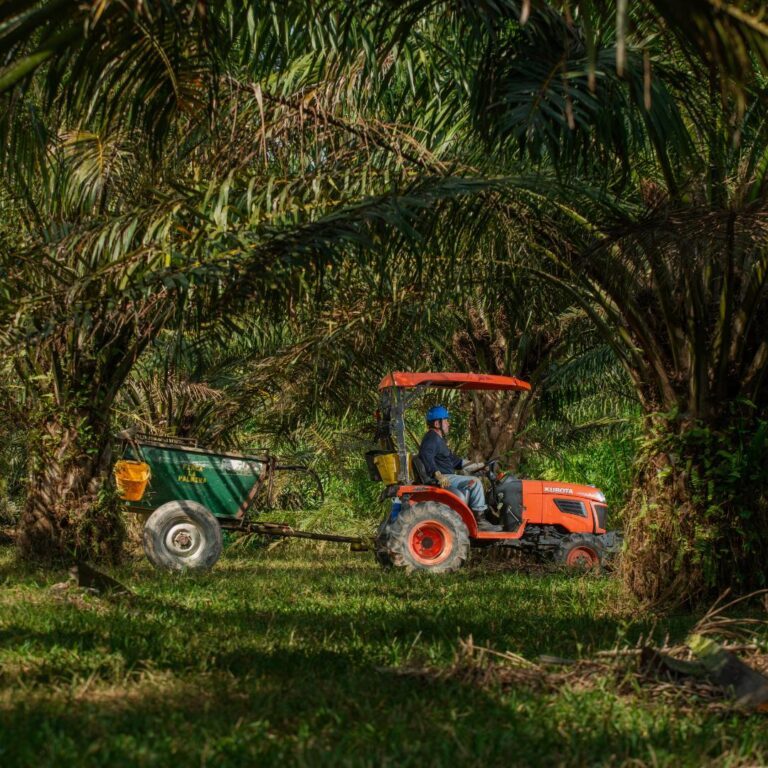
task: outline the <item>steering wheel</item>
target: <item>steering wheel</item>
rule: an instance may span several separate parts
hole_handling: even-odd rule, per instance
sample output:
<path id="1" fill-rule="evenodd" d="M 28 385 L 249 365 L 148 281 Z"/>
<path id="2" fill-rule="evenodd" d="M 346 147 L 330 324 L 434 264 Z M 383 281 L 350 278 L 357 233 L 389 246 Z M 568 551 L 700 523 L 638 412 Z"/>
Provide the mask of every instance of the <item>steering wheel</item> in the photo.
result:
<path id="1" fill-rule="evenodd" d="M 484 468 L 488 473 L 490 475 L 495 476 L 497 473 L 497 467 L 500 461 L 500 457 L 492 457 L 485 461 Z"/>

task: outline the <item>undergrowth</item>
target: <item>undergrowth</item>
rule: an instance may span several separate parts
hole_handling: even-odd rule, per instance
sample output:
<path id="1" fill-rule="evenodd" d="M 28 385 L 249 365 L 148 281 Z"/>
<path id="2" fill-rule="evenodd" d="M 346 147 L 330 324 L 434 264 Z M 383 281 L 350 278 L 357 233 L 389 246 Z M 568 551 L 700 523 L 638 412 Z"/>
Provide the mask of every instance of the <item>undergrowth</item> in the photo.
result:
<path id="1" fill-rule="evenodd" d="M 600 434 L 594 435 L 562 449 L 552 448 L 540 451 L 529 451 L 520 470 L 521 476 L 546 480 L 595 485 L 603 491 L 610 507 L 619 516 L 631 493 L 634 476 L 634 462 L 638 447 L 639 431 L 633 423 L 606 435 Z"/>

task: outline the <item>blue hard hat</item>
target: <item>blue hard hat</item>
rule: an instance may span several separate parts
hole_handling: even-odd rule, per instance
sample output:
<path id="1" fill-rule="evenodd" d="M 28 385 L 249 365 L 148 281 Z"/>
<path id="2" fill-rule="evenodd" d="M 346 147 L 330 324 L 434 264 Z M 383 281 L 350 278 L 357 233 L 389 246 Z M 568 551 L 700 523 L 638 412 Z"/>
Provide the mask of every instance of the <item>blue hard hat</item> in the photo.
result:
<path id="1" fill-rule="evenodd" d="M 448 410 L 444 405 L 438 405 L 430 408 L 426 414 L 426 422 L 431 423 L 436 420 L 449 419 L 451 418 Z"/>

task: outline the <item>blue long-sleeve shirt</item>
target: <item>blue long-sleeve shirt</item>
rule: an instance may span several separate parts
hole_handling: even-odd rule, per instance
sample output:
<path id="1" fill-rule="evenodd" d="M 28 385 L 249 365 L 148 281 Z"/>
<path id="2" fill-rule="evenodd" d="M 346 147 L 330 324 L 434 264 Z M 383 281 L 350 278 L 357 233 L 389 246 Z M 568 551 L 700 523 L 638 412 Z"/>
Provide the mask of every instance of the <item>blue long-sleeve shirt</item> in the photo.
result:
<path id="1" fill-rule="evenodd" d="M 418 453 L 426 471 L 432 477 L 436 471 L 446 474 L 455 473 L 462 466 L 462 459 L 451 452 L 442 436 L 435 429 L 430 429 L 423 438 Z"/>

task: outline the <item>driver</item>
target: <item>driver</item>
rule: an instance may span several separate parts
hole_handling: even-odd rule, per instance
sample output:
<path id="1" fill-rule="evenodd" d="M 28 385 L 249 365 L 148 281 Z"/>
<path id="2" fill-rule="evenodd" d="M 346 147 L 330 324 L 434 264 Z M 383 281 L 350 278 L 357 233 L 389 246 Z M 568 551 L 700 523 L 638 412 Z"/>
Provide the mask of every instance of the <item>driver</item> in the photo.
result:
<path id="1" fill-rule="evenodd" d="M 452 492 L 462 498 L 468 497 L 468 503 L 477 521 L 479 531 L 502 531 L 502 527 L 491 524 L 485 517 L 487 506 L 482 482 L 477 478 L 454 474 L 460 469 L 471 472 L 482 468 L 482 463 L 470 463 L 468 459 L 462 459 L 451 452 L 445 440 L 450 428 L 450 414 L 445 406 L 439 405 L 429 409 L 426 414 L 427 432 L 421 442 L 418 454 L 428 474 L 433 477 L 439 486 Z"/>

